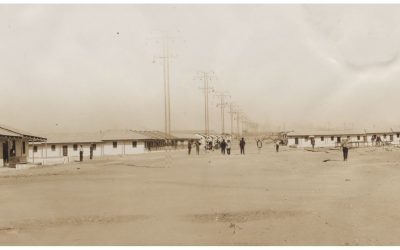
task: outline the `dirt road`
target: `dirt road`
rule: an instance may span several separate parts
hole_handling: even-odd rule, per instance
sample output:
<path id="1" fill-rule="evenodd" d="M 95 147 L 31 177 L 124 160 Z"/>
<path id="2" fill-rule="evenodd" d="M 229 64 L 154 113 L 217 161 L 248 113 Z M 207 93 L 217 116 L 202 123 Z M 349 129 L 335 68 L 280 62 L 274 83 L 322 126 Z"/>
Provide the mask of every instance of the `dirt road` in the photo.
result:
<path id="1" fill-rule="evenodd" d="M 272 145 L 267 145 L 259 153 L 255 147 L 249 147 L 245 156 L 239 154 L 235 147 L 231 156 L 224 156 L 216 152 L 189 156 L 183 151 L 172 152 L 168 156 L 164 153 L 153 153 L 128 157 L 98 160 L 61 166 L 15 171 L 4 171 L 0 173 L 0 244 L 5 245 L 400 245 L 400 239 L 400 177 L 400 149 L 358 149 L 350 151 L 348 162 L 343 162 L 339 151 L 331 150 L 316 152 L 284 149 L 276 154 Z"/>

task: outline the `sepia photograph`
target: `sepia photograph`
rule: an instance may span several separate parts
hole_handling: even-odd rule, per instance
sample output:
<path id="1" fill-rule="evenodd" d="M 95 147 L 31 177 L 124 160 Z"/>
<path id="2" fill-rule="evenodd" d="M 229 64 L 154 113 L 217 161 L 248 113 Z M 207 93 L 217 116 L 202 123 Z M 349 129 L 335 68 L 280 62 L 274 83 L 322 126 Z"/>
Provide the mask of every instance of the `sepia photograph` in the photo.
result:
<path id="1" fill-rule="evenodd" d="M 222 3 L 111 3 L 40 3 L 0 4 L 0 127 L 0 246 L 344 246 L 400 246 L 400 178 L 400 59 L 400 4 Z"/>

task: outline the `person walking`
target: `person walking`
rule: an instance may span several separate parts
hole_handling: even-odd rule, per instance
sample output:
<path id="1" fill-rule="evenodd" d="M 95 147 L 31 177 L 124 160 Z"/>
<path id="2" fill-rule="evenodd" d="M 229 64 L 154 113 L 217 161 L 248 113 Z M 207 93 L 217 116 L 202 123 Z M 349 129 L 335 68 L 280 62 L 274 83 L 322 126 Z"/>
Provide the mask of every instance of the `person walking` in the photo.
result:
<path id="1" fill-rule="evenodd" d="M 240 148 L 240 154 L 245 154 L 245 149 L 244 151 L 245 145 L 245 141 L 243 137 L 242 137 L 239 144 Z"/>
<path id="2" fill-rule="evenodd" d="M 84 153 L 82 145 L 80 145 L 80 151 L 79 149 L 80 155 L 80 162 L 84 161 L 83 160 L 83 151 Z"/>
<path id="3" fill-rule="evenodd" d="M 341 144 L 342 149 L 343 153 L 343 160 L 346 161 L 347 161 L 348 156 L 349 144 L 349 139 L 344 139 Z"/>
<path id="4" fill-rule="evenodd" d="M 188 155 L 192 154 L 191 153 L 192 143 L 191 141 L 188 141 Z"/>
<path id="5" fill-rule="evenodd" d="M 275 143 L 276 151 L 277 152 L 279 152 L 280 141 L 278 140 L 277 139 Z"/>
<path id="6" fill-rule="evenodd" d="M 230 155 L 231 149 L 231 142 L 228 138 L 226 145 L 226 151 L 228 155 Z"/>

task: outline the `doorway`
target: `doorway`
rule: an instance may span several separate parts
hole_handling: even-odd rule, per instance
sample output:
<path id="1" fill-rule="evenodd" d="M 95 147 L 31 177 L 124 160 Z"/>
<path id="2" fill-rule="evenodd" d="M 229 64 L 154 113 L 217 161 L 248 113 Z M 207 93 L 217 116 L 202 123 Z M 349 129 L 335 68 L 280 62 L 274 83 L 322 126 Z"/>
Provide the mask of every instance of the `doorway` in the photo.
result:
<path id="1" fill-rule="evenodd" d="M 68 147 L 69 146 L 65 145 L 63 147 L 63 156 L 68 156 Z"/>

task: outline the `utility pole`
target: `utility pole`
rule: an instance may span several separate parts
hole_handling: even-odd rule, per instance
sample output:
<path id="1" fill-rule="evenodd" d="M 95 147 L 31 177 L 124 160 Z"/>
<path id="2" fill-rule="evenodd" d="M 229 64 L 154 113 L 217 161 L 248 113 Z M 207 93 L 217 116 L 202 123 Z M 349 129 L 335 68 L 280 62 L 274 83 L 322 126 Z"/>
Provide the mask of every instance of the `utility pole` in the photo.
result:
<path id="1" fill-rule="evenodd" d="M 221 108 L 221 133 L 222 135 L 225 134 L 225 124 L 224 126 L 225 118 L 224 119 L 225 112 L 225 108 L 228 103 L 226 102 L 225 101 L 225 97 L 229 97 L 230 99 L 230 95 L 228 95 L 228 92 L 219 92 L 214 96 L 219 97 L 220 97 L 220 103 L 216 106 Z"/>
<path id="2" fill-rule="evenodd" d="M 208 95 L 209 93 L 214 91 L 215 90 L 211 87 L 210 86 L 209 82 L 214 79 L 215 79 L 215 75 L 214 72 L 209 72 L 201 71 L 203 72 L 199 72 L 197 78 L 203 81 L 204 86 L 201 88 L 199 89 L 202 89 L 204 93 L 204 107 L 205 113 L 204 111 L 205 129 L 205 135 L 208 136 L 209 136 L 210 129 L 209 128 L 209 106 Z"/>
<path id="3" fill-rule="evenodd" d="M 230 126 L 231 124 L 230 131 L 232 137 L 234 133 L 233 127 L 233 123 L 235 111 L 234 108 L 236 106 L 238 106 L 232 103 L 230 103 L 229 105 L 230 123 L 231 123 Z"/>
<path id="4" fill-rule="evenodd" d="M 165 142 L 167 145 L 171 137 L 171 118 L 170 95 L 170 62 L 171 56 L 170 54 L 169 43 L 173 40 L 171 36 L 166 35 L 161 37 L 162 43 L 162 49 L 163 53 L 162 56 L 156 57 L 153 58 L 153 63 L 155 63 L 156 59 L 158 59 L 162 60 L 163 68 L 164 93 L 164 126 L 165 138 Z"/>

